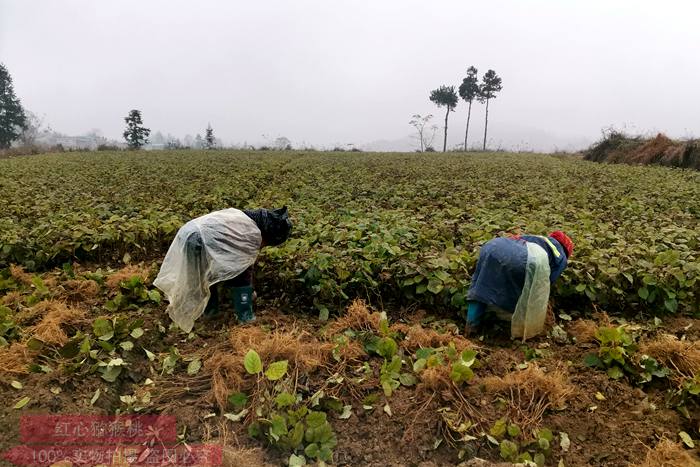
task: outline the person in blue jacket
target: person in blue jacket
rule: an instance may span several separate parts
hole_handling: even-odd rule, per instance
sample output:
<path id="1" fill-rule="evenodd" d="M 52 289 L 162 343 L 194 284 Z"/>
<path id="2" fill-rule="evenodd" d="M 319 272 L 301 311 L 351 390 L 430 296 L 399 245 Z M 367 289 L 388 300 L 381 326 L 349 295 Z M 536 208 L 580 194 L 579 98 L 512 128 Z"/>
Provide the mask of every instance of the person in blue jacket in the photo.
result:
<path id="1" fill-rule="evenodd" d="M 541 308 L 544 302 L 545 309 L 549 294 L 549 284 L 554 283 L 564 270 L 573 251 L 574 245 L 570 238 L 562 231 L 556 231 L 547 236 L 523 235 L 519 236 L 495 238 L 482 246 L 467 298 L 467 333 L 471 332 L 480 326 L 487 309 L 495 308 L 499 315 L 508 314 L 513 315 L 519 307 L 525 310 L 533 300 L 532 296 L 539 294 L 539 303 L 536 321 L 544 322 Z M 548 273 L 549 281 L 542 286 L 543 279 L 539 281 L 539 289 L 536 279 L 533 283 L 537 263 L 541 266 L 537 269 L 541 279 L 543 273 Z M 540 262 L 534 261 L 532 257 L 540 257 Z M 531 337 L 527 334 L 519 337 Z"/>

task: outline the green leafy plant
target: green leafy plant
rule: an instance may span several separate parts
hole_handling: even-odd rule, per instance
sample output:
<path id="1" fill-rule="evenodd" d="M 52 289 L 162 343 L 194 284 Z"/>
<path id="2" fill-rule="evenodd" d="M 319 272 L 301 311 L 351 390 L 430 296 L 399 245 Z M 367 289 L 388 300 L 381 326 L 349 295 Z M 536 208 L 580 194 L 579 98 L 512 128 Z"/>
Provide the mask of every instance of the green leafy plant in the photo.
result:
<path id="1" fill-rule="evenodd" d="M 92 326 L 92 335 L 79 332 L 58 350 L 58 354 L 67 361 L 62 364 L 67 372 L 72 373 L 87 369 L 88 373 L 98 372 L 103 379 L 108 382 L 115 382 L 124 368 L 129 365 L 129 354 L 135 347 L 134 341 L 143 335 L 143 319 L 130 320 L 121 316 L 117 316 L 110 319 L 102 317 L 94 319 Z"/>
<path id="2" fill-rule="evenodd" d="M 625 309 L 663 313 L 692 313 L 698 310 L 697 205 L 686 201 L 700 198 L 697 174 L 664 169 L 598 165 L 531 154 L 474 154 L 470 159 L 447 153 L 439 158 L 420 153 L 411 158 L 390 154 L 345 154 L 343 167 L 337 167 L 337 154 L 301 153 L 287 169 L 289 176 L 277 181 L 271 190 L 254 190 L 275 174 L 284 155 L 261 152 L 239 152 L 231 159 L 198 150 L 185 154 L 166 151 L 144 158 L 142 154 L 103 151 L 99 155 L 84 153 L 37 159 L 16 158 L 0 160 L 0 183 L 8 200 L 0 206 L 0 268 L 16 262 L 32 271 L 74 260 L 105 261 L 164 255 L 177 229 L 190 218 L 246 200 L 251 205 L 261 205 L 294 192 L 295 237 L 281 246 L 262 251 L 258 272 L 281 295 L 314 304 L 321 315 L 341 310 L 353 296 L 381 296 L 383 300 L 409 300 L 421 305 L 461 311 L 481 244 L 516 225 L 526 232 L 543 232 L 562 202 L 572 207 L 563 226 L 576 241 L 576 258 L 551 290 L 554 297 L 585 303 L 593 302 L 611 310 Z M 583 184 L 563 185 L 556 180 L 572 178 L 601 180 L 606 182 L 595 187 Z M 504 176 L 513 182 L 505 189 L 482 189 L 497 186 Z M 646 201 L 651 193 L 662 193 L 651 205 Z M 466 199 L 470 204 L 468 217 L 463 209 Z M 544 171 L 554 175 L 542 181 Z M 455 185 L 454 173 L 463 174 Z M 240 157 L 247 162 L 241 170 Z M 49 178 L 62 182 L 47 184 Z"/>
<path id="3" fill-rule="evenodd" d="M 300 396 L 286 390 L 290 385 L 286 378 L 289 363 L 285 360 L 271 362 L 266 369 L 257 351 L 250 349 L 245 355 L 243 363 L 247 373 L 270 383 L 272 387 L 266 387 L 258 397 L 258 404 L 255 410 L 255 420 L 249 425 L 248 432 L 253 437 L 263 436 L 272 445 L 295 453 L 303 449 L 305 455 L 320 462 L 326 462 L 331 460 L 337 440 L 325 412 L 312 410 L 308 406 L 317 406 L 339 411 L 343 409 L 342 403 L 336 399 L 323 397 L 323 392 L 315 394 L 305 403 Z M 241 392 L 229 395 L 228 402 L 240 413 L 227 417 L 232 420 L 238 420 L 248 413 L 249 396 Z"/>
<path id="4" fill-rule="evenodd" d="M 256 437 L 263 435 L 271 445 L 293 452 L 297 452 L 303 449 L 305 455 L 319 461 L 328 462 L 332 460 L 333 450 L 337 443 L 337 438 L 324 412 L 309 410 L 306 406 L 294 404 L 288 399 L 281 401 L 277 400 L 277 409 L 265 416 L 259 418 L 250 426 L 248 431 L 251 436 Z M 297 400 L 292 395 L 291 400 Z"/>
<path id="5" fill-rule="evenodd" d="M 379 321 L 379 328 L 380 336 L 376 336 L 370 332 L 362 332 L 358 336 L 364 343 L 364 347 L 368 354 L 375 354 L 383 358 L 383 362 L 380 368 L 380 384 L 386 397 L 390 397 L 397 388 L 402 385 L 407 386 L 415 385 L 416 379 L 410 372 L 402 372 L 403 362 L 402 354 L 396 341 L 396 334 L 391 331 L 389 326 L 388 319 L 384 318 Z M 340 336 L 341 342 L 347 345 L 346 336 Z"/>
<path id="6" fill-rule="evenodd" d="M 0 347 L 6 346 L 11 341 L 15 340 L 19 336 L 18 329 L 14 320 L 14 314 L 10 308 L 0 305 Z"/>
<path id="7" fill-rule="evenodd" d="M 605 327 L 600 327 L 596 332 L 595 337 L 600 346 L 597 354 L 589 354 L 585 357 L 584 361 L 587 366 L 596 367 L 607 370 L 607 375 L 614 379 L 622 378 L 626 374 L 637 376 L 637 371 L 630 357 L 637 349 L 633 336 L 625 331 L 624 326 L 612 327 Z"/>
<path id="8" fill-rule="evenodd" d="M 105 303 L 104 307 L 109 311 L 114 312 L 125 309 L 138 309 L 140 304 L 151 303 L 160 304 L 161 300 L 160 292 L 155 289 L 149 290 L 145 284 L 142 277 L 135 275 L 128 279 L 124 280 L 119 283 L 120 291 L 110 300 Z"/>
<path id="9" fill-rule="evenodd" d="M 452 363 L 452 368 L 450 374 L 452 381 L 458 384 L 470 381 L 474 375 L 472 367 L 476 361 L 477 352 L 475 350 L 467 349 L 460 353 L 458 357 L 451 359 Z"/>
<path id="10" fill-rule="evenodd" d="M 312 411 L 306 417 L 306 423 L 307 427 L 304 437 L 307 444 L 304 450 L 305 454 L 313 458 L 323 461 L 330 461 L 332 458 L 332 449 L 336 446 L 337 442 L 336 436 L 327 420 L 325 413 Z"/>
<path id="11" fill-rule="evenodd" d="M 651 382 L 653 378 L 668 378 L 671 374 L 671 370 L 668 368 L 662 365 L 655 359 L 647 355 L 643 355 L 640 360 L 637 372 L 637 381 L 641 384 Z"/>
<path id="12" fill-rule="evenodd" d="M 340 362 L 342 359 L 342 352 L 349 347 L 352 338 L 356 337 L 356 333 L 351 330 L 347 330 L 341 335 L 335 336 L 333 340 L 334 344 L 332 351 L 332 355 L 335 361 Z"/>
<path id="13" fill-rule="evenodd" d="M 496 421 L 489 431 L 490 441 L 499 446 L 499 453 L 502 459 L 506 461 L 516 463 L 533 462 L 538 466 L 544 466 L 547 458 L 551 455 L 551 447 L 554 437 L 552 431 L 547 428 L 542 428 L 533 432 L 531 436 L 527 436 L 523 433 L 518 425 L 509 422 L 504 418 Z"/>
<path id="14" fill-rule="evenodd" d="M 380 383 L 384 392 L 387 397 L 390 397 L 394 391 L 401 385 L 400 379 L 401 375 L 400 372 L 402 364 L 401 356 L 394 355 L 390 361 L 385 359 L 382 365 L 380 373 Z"/>
<path id="15" fill-rule="evenodd" d="M 662 379 L 669 377 L 672 373 L 670 369 L 663 366 L 655 359 L 647 355 L 635 356 L 638 348 L 634 337 L 625 330 L 624 326 L 612 327 L 604 326 L 597 330 L 595 337 L 600 347 L 597 353 L 587 354 L 584 359 L 584 363 L 588 366 L 606 370 L 608 376 L 614 379 L 619 379 L 626 375 L 634 384 L 643 384 L 651 382 L 653 378 Z"/>
<path id="16" fill-rule="evenodd" d="M 474 375 L 473 368 L 478 367 L 477 351 L 470 349 L 466 349 L 461 352 L 457 351 L 453 342 L 450 342 L 447 346 L 436 348 L 421 348 L 416 351 L 413 369 L 418 374 L 426 368 L 431 368 L 444 365 L 450 365 L 450 378 L 456 384 L 463 384 L 473 379 Z"/>
<path id="17" fill-rule="evenodd" d="M 259 354 L 251 348 L 244 357 L 244 366 L 247 372 L 252 375 L 258 375 L 262 373 L 264 368 Z M 271 363 L 264 372 L 265 377 L 270 381 L 275 381 L 281 379 L 286 374 L 288 367 L 288 362 L 285 360 L 284 360 Z"/>
<path id="18" fill-rule="evenodd" d="M 684 416 L 688 419 L 692 419 L 689 407 L 697 410 L 700 405 L 700 375 L 695 375 L 691 378 L 682 378 L 680 383 L 677 388 L 669 393 L 667 399 L 668 406 L 674 407 Z"/>

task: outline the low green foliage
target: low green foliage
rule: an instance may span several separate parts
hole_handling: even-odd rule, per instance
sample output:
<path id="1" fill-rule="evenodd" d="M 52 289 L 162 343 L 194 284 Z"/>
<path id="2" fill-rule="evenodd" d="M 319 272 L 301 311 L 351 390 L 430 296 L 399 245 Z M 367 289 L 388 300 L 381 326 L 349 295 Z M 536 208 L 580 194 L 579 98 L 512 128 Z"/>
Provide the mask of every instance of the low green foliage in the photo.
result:
<path id="1" fill-rule="evenodd" d="M 11 274 L 10 268 L 0 270 L 0 293 L 13 291 L 28 295 L 24 297 L 24 304 L 28 306 L 32 306 L 47 298 L 51 298 L 51 292 L 40 275 L 35 275 L 31 276 L 31 284 L 19 283 Z M 0 332 L 0 337 L 3 335 Z M 2 321 L 0 317 L 0 324 Z"/>
<path id="2" fill-rule="evenodd" d="M 301 396 L 289 391 L 293 386 L 288 377 L 288 362 L 284 360 L 272 362 L 265 369 L 259 354 L 251 348 L 244 357 L 244 366 L 248 374 L 254 376 L 264 383 L 262 392 L 255 401 L 254 418 L 248 428 L 249 435 L 253 437 L 263 437 L 271 445 L 289 451 L 294 455 L 302 450 L 307 457 L 323 462 L 331 461 L 337 441 L 336 437 L 325 412 L 311 409 L 316 407 L 339 412 L 343 411 L 343 405 L 339 400 L 327 397 L 320 391 L 304 401 Z M 231 394 L 228 398 L 229 405 L 238 410 L 238 414 L 226 414 L 229 420 L 238 421 L 248 414 L 251 400 L 247 394 L 239 392 Z M 298 462 L 302 457 L 296 456 Z"/>
<path id="3" fill-rule="evenodd" d="M 700 407 L 700 375 L 695 375 L 691 378 L 682 378 L 681 382 L 677 388 L 669 392 L 667 399 L 668 405 L 675 408 L 688 419 L 692 419 L 691 414 L 691 410 L 696 412 Z"/>
<path id="4" fill-rule="evenodd" d="M 401 356 L 394 355 L 390 361 L 385 359 L 384 363 L 382 365 L 380 373 L 380 383 L 384 392 L 387 397 L 390 397 L 395 389 L 396 390 L 401 384 L 400 379 L 400 372 L 402 364 Z"/>
<path id="5" fill-rule="evenodd" d="M 503 418 L 496 421 L 489 431 L 490 440 L 499 446 L 499 453 L 502 459 L 509 462 L 518 463 L 532 462 L 541 467 L 545 465 L 545 461 L 551 454 L 551 449 L 554 438 L 552 431 L 547 428 L 542 428 L 534 432 L 529 436 L 522 432 L 519 426 L 509 422 L 507 419 Z"/>
<path id="6" fill-rule="evenodd" d="M 92 326 L 92 334 L 78 332 L 64 345 L 58 349 L 58 354 L 62 359 L 61 363 L 65 371 L 72 373 L 87 372 L 88 374 L 96 372 L 107 382 L 114 382 L 122 373 L 123 369 L 129 365 L 129 361 L 135 359 L 130 355 L 135 346 L 135 341 L 144 334 L 143 327 L 143 319 L 130 320 L 122 316 L 116 316 L 110 319 L 101 317 L 94 320 Z"/>
<path id="7" fill-rule="evenodd" d="M 619 379 L 623 377 L 625 373 L 636 376 L 637 372 L 631 359 L 631 355 L 636 352 L 637 348 L 634 337 L 625 331 L 624 326 L 612 327 L 603 326 L 599 328 L 595 335 L 595 337 L 600 346 L 597 354 L 588 354 L 585 358 L 586 365 L 605 369 L 610 377 L 614 379 Z"/>
<path id="8" fill-rule="evenodd" d="M 0 347 L 6 346 L 11 341 L 15 340 L 19 334 L 14 318 L 14 314 L 10 308 L 0 305 Z"/>
<path id="9" fill-rule="evenodd" d="M 263 372 L 263 365 L 260 357 L 258 353 L 254 350 L 250 349 L 245 356 L 244 361 L 244 366 L 247 372 L 254 375 Z"/>
<path id="10" fill-rule="evenodd" d="M 344 335 L 339 335 L 334 337 L 334 345 L 332 351 L 332 355 L 335 361 L 340 362 L 342 359 L 342 353 L 350 344 L 351 338 L 357 337 L 355 332 L 351 330 L 347 330 Z"/>
<path id="11" fill-rule="evenodd" d="M 258 353 L 251 348 L 244 357 L 244 366 L 247 372 L 252 375 L 257 375 L 263 373 L 264 366 Z M 288 362 L 285 360 L 270 363 L 264 373 L 265 377 L 270 381 L 276 381 L 284 377 L 287 372 L 288 366 Z"/>
<path id="12" fill-rule="evenodd" d="M 578 303 L 590 301 L 612 310 L 630 308 L 659 312 L 695 312 L 700 302 L 697 286 L 700 275 L 698 229 L 700 212 L 694 200 L 700 199 L 700 173 L 653 167 L 611 166 L 539 155 L 477 154 L 344 154 L 340 165 L 336 153 L 164 152 L 147 154 L 114 152 L 49 155 L 0 160 L 0 183 L 6 196 L 0 207 L 0 268 L 14 262 L 31 270 L 73 259 L 121 261 L 126 252 L 134 259 L 162 257 L 178 228 L 189 219 L 217 209 L 288 205 L 295 224 L 293 238 L 279 247 L 266 249 L 260 257 L 259 272 L 281 295 L 303 297 L 316 306 L 322 319 L 356 296 L 381 296 L 383 301 L 402 300 L 461 311 L 481 244 L 493 237 L 515 231 L 541 234 L 556 226 L 570 233 L 577 250 L 564 276 L 554 285 L 553 295 Z"/>
<path id="13" fill-rule="evenodd" d="M 257 419 L 249 428 L 249 434 L 254 437 L 264 436 L 270 444 L 279 448 L 294 452 L 302 450 L 306 456 L 321 461 L 327 462 L 332 460 L 333 450 L 337 443 L 337 438 L 331 426 L 328 422 L 326 413 L 318 411 L 309 410 L 306 406 L 302 405 L 297 407 L 290 407 L 285 410 L 276 410 L 263 417 Z"/>
<path id="14" fill-rule="evenodd" d="M 661 365 L 653 358 L 646 355 L 640 356 L 638 360 L 634 355 L 637 351 L 637 347 L 634 336 L 626 331 L 624 326 L 613 327 L 603 326 L 597 330 L 595 337 L 600 346 L 597 354 L 587 354 L 583 362 L 588 366 L 595 367 L 606 370 L 608 375 L 613 379 L 619 379 L 627 375 L 633 383 L 642 384 L 651 382 L 653 378 L 666 378 L 671 374 L 671 370 Z"/>
<path id="15" fill-rule="evenodd" d="M 120 290 L 113 299 L 106 302 L 104 306 L 108 311 L 113 312 L 126 309 L 139 309 L 139 305 L 146 304 L 150 302 L 156 304 L 160 304 L 161 300 L 160 292 L 156 289 L 149 290 L 141 277 L 136 274 L 128 279 L 120 282 L 119 286 Z"/>
<path id="16" fill-rule="evenodd" d="M 447 346 L 436 348 L 421 348 L 416 351 L 413 367 L 414 371 L 420 374 L 424 369 L 444 365 L 450 365 L 450 378 L 456 384 L 461 384 L 469 381 L 474 377 L 473 368 L 478 367 L 477 355 L 477 351 L 470 349 L 466 349 L 461 352 L 456 351 L 454 343 L 450 342 Z"/>
<path id="17" fill-rule="evenodd" d="M 655 359 L 646 355 L 643 355 L 637 369 L 637 381 L 641 384 L 651 382 L 653 378 L 666 378 L 671 374 L 671 370 L 662 365 Z"/>

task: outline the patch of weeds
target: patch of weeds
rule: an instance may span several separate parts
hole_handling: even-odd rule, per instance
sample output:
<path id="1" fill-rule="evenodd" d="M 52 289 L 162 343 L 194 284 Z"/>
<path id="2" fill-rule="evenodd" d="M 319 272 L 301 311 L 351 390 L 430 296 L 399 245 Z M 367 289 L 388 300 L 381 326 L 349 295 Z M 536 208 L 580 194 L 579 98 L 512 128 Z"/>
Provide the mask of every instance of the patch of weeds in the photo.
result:
<path id="1" fill-rule="evenodd" d="M 478 367 L 477 352 L 471 349 L 466 349 L 459 353 L 452 341 L 446 346 L 435 348 L 421 348 L 416 351 L 413 368 L 416 373 L 419 373 L 426 369 L 433 368 L 446 365 L 450 365 L 450 379 L 456 384 L 464 383 L 469 381 L 474 377 L 473 368 Z"/>
<path id="2" fill-rule="evenodd" d="M 0 270 L 0 292 L 7 292 L 19 289 L 19 285 L 15 279 L 12 276 L 9 268 L 4 269 Z"/>
<path id="3" fill-rule="evenodd" d="M 13 313 L 11 309 L 5 306 L 0 305 L 0 347 L 7 346 L 12 341 L 16 340 L 19 336 L 19 330 L 17 324 L 15 323 Z"/>
<path id="4" fill-rule="evenodd" d="M 487 436 L 490 442 L 498 446 L 500 457 L 508 462 L 517 463 L 534 463 L 538 466 L 544 466 L 547 458 L 551 455 L 551 448 L 554 436 L 551 430 L 547 428 L 543 428 L 536 430 L 529 436 L 522 432 L 519 426 L 503 418 L 496 421 L 494 425 L 491 427 Z"/>
<path id="5" fill-rule="evenodd" d="M 625 331 L 624 326 L 618 327 L 601 327 L 596 331 L 595 338 L 600 347 L 597 353 L 588 354 L 584 359 L 584 363 L 588 366 L 606 370 L 609 377 L 613 379 L 621 379 L 626 373 L 630 375 L 636 375 L 637 372 L 631 359 L 631 356 L 637 349 L 633 336 Z"/>
<path id="6" fill-rule="evenodd" d="M 401 384 L 400 380 L 401 376 L 400 372 L 402 364 L 401 356 L 393 355 L 391 362 L 385 359 L 380 371 L 380 383 L 384 392 L 387 397 L 391 396 L 394 390 L 398 389 Z"/>
<path id="7" fill-rule="evenodd" d="M 288 375 L 288 362 L 283 360 L 270 363 L 266 369 L 257 351 L 250 349 L 244 357 L 244 366 L 247 373 L 257 378 L 256 385 L 259 388 L 254 396 L 239 392 L 230 395 L 228 399 L 229 404 L 237 413 L 224 414 L 226 418 L 234 422 L 244 419 L 253 410 L 252 422 L 248 425 L 248 432 L 251 437 L 264 439 L 272 446 L 290 452 L 298 462 L 306 462 L 305 456 L 318 462 L 322 465 L 332 460 L 334 449 L 337 443 L 337 438 L 323 410 L 340 412 L 344 410 L 343 404 L 336 398 L 326 397 L 321 390 L 304 401 L 301 394 L 294 392 L 294 383 Z"/>
<path id="8" fill-rule="evenodd" d="M 63 359 L 69 360 L 62 365 L 67 373 L 76 373 L 86 368 L 88 375 L 97 371 L 106 382 L 114 382 L 128 364 L 127 360 L 129 353 L 135 346 L 134 341 L 142 336 L 144 332 L 142 327 L 144 323 L 143 319 L 131 320 L 118 316 L 111 319 L 101 317 L 94 320 L 92 327 L 92 334 L 86 334 L 79 332 L 57 351 Z"/>
<path id="9" fill-rule="evenodd" d="M 366 352 L 371 355 L 374 354 L 383 358 L 383 362 L 380 370 L 380 384 L 386 397 L 390 397 L 396 389 L 402 385 L 407 386 L 411 386 L 416 383 L 416 379 L 414 375 L 409 372 L 402 372 L 403 363 L 403 355 L 395 339 L 398 335 L 391 331 L 389 326 L 388 319 L 384 318 L 379 321 L 379 336 L 366 332 L 360 334 L 360 339 L 363 343 Z"/>
<path id="10" fill-rule="evenodd" d="M 637 381 L 641 384 L 651 382 L 653 378 L 668 378 L 671 373 L 670 369 L 662 365 L 655 359 L 647 355 L 643 355 L 640 360 L 638 373 L 637 376 Z"/>
<path id="11" fill-rule="evenodd" d="M 75 273 L 73 265 L 71 262 L 64 262 L 61 267 L 63 276 L 68 279 L 75 279 Z"/>
<path id="12" fill-rule="evenodd" d="M 82 274 L 82 278 L 86 280 L 92 280 L 101 285 L 105 285 L 106 276 L 100 268 L 95 271 L 89 271 Z"/>
<path id="13" fill-rule="evenodd" d="M 147 408 L 151 401 L 151 393 L 148 391 L 144 391 L 142 395 L 132 394 L 120 395 L 119 398 L 122 403 L 125 407 L 120 408 L 119 413 L 131 413 L 135 412 L 137 413 Z"/>
<path id="14" fill-rule="evenodd" d="M 347 330 L 342 334 L 337 336 L 333 339 L 334 345 L 332 351 L 332 355 L 335 361 L 339 362 L 342 361 L 342 352 L 350 346 L 350 340 L 356 336 L 355 332 L 351 330 Z"/>
<path id="15" fill-rule="evenodd" d="M 108 311 L 113 312 L 126 309 L 138 309 L 140 305 L 149 303 L 160 304 L 161 300 L 161 296 L 159 291 L 155 289 L 149 290 L 145 284 L 142 277 L 135 275 L 128 279 L 124 280 L 119 283 L 119 292 L 110 300 L 106 302 L 104 306 Z"/>
<path id="16" fill-rule="evenodd" d="M 26 299 L 27 306 L 32 306 L 49 297 L 51 293 L 41 277 L 37 275 L 33 275 L 31 280 L 33 291 L 31 295 Z"/>
<path id="17" fill-rule="evenodd" d="M 677 409 L 682 415 L 688 419 L 692 419 L 690 411 L 687 407 L 700 404 L 700 375 L 696 375 L 692 378 L 684 378 L 676 390 L 670 392 L 667 398 L 668 405 Z"/>
<path id="18" fill-rule="evenodd" d="M 526 361 L 530 361 L 538 359 L 545 358 L 549 356 L 551 352 L 545 349 L 531 348 L 527 346 L 523 346 L 522 348 L 524 355 Z"/>
<path id="19" fill-rule="evenodd" d="M 597 353 L 587 354 L 583 362 L 588 366 L 606 370 L 609 377 L 613 379 L 619 379 L 626 375 L 632 383 L 641 384 L 649 383 L 655 378 L 666 378 L 671 374 L 671 370 L 661 364 L 655 359 L 647 355 L 642 355 L 636 362 L 634 355 L 638 349 L 634 336 L 627 332 L 623 326 L 617 327 L 602 327 L 597 330 L 595 338 L 600 347 Z"/>

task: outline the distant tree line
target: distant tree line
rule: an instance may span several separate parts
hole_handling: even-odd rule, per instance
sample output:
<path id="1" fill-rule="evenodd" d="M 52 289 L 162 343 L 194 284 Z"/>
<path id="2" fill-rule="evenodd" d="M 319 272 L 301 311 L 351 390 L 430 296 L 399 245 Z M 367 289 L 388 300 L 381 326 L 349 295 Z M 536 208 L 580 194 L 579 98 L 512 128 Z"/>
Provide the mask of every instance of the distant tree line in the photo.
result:
<path id="1" fill-rule="evenodd" d="M 502 89 L 502 81 L 495 71 L 490 69 L 483 75 L 480 83 L 478 77 L 478 71 L 474 66 L 470 66 L 464 79 L 458 89 L 453 86 L 443 85 L 431 91 L 428 99 L 439 107 L 446 108 L 444 123 L 443 152 L 447 150 L 448 121 L 450 112 L 454 112 L 460 98 L 468 104 L 468 109 L 463 149 L 466 151 L 468 147 L 468 137 L 472 105 L 475 100 L 486 105 L 485 112 L 485 122 L 483 144 L 482 149 L 486 150 L 488 126 L 489 106 L 490 100 L 495 99 L 497 95 Z M 430 127 L 433 129 L 432 138 L 425 128 L 432 115 L 423 117 L 417 113 L 409 123 L 417 129 L 420 151 L 431 150 L 432 144 L 426 144 L 427 140 L 432 143 L 436 127 Z"/>
<path id="2" fill-rule="evenodd" d="M 149 137 L 151 130 L 143 126 L 141 112 L 133 108 L 125 118 L 126 126 L 123 136 L 129 149 L 136 150 L 150 143 L 160 145 L 166 149 L 185 149 L 194 147 L 196 149 L 215 149 L 222 146 L 221 142 L 215 137 L 213 128 L 210 123 L 206 126 L 204 139 L 199 133 L 194 139 L 187 134 L 184 144 L 177 138 L 170 135 L 166 139 L 159 131 L 154 135 L 154 141 L 150 141 Z"/>
<path id="3" fill-rule="evenodd" d="M 459 87 L 443 85 L 430 92 L 429 100 L 439 107 L 445 107 L 443 151 L 447 150 L 447 141 L 449 114 L 455 110 L 460 98 L 469 104 L 468 109 L 463 149 L 467 149 L 471 111 L 474 100 L 486 104 L 483 149 L 486 149 L 490 100 L 494 99 L 502 89 L 501 78 L 492 70 L 488 70 L 479 82 L 477 69 L 471 65 L 467 70 L 467 74 Z M 32 145 L 37 139 L 48 135 L 66 137 L 50 130 L 41 128 L 42 121 L 33 113 L 25 111 L 14 92 L 12 79 L 6 67 L 0 63 L 0 149 L 8 149 L 16 140 L 27 146 Z M 166 140 L 159 131 L 155 135 L 157 140 L 155 144 L 168 149 L 177 149 L 181 148 L 212 149 L 224 147 L 216 137 L 210 122 L 206 127 L 203 139 L 198 133 L 194 139 L 188 134 L 183 142 L 169 135 Z M 151 130 L 144 126 L 141 110 L 132 109 L 124 119 L 126 126 L 123 135 L 127 148 L 134 150 L 140 149 L 149 143 Z M 409 123 L 416 129 L 420 152 L 433 150 L 433 143 L 438 127 L 430 124 L 431 115 L 422 116 L 415 113 Z M 285 150 L 293 149 L 291 143 L 286 137 L 279 137 L 271 144 L 263 147 L 268 149 Z M 107 142 L 106 138 L 90 138 L 98 142 L 98 149 L 115 149 L 119 147 L 117 142 Z M 345 149 L 339 146 L 333 149 L 339 151 Z M 346 150 L 358 151 L 354 147 Z"/>

